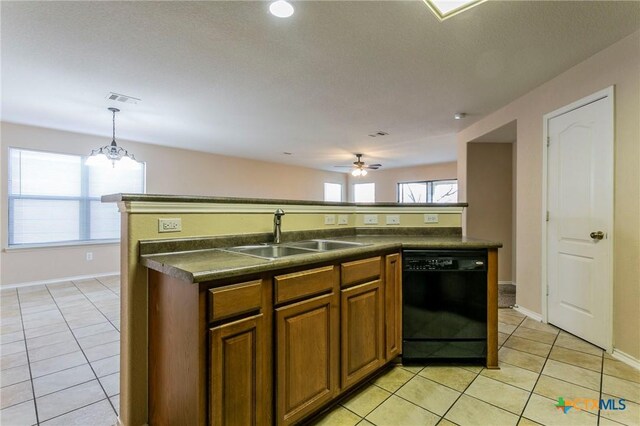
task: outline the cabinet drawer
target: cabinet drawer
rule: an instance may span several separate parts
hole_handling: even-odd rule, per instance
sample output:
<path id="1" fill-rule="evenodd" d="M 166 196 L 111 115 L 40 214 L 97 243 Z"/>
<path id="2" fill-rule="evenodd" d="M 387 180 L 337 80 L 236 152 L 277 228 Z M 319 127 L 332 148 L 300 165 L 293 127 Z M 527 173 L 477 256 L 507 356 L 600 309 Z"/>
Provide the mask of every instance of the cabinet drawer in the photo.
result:
<path id="1" fill-rule="evenodd" d="M 248 312 L 260 310 L 262 304 L 262 280 L 252 281 L 213 289 L 209 290 L 209 300 L 210 304 L 209 317 L 209 321 L 215 321 Z"/>
<path id="2" fill-rule="evenodd" d="M 342 286 L 346 286 L 354 284 L 361 283 L 378 279 L 381 274 L 381 256 L 377 257 L 354 261 L 342 264 L 341 273 L 341 282 Z"/>
<path id="3" fill-rule="evenodd" d="M 336 271 L 334 266 L 318 268 L 274 277 L 275 287 L 275 303 L 281 303 L 321 293 L 332 290 L 336 281 L 337 277 Z"/>

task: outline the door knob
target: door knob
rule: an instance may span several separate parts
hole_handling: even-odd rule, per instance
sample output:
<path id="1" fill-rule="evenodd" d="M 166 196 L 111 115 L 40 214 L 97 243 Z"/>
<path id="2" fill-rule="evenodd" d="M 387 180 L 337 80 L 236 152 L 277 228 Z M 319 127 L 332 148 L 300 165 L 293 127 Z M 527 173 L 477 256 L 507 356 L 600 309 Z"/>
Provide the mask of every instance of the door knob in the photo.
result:
<path id="1" fill-rule="evenodd" d="M 591 238 L 597 240 L 601 240 L 604 238 L 604 234 L 602 231 L 598 231 L 596 232 L 591 232 L 590 235 Z"/>

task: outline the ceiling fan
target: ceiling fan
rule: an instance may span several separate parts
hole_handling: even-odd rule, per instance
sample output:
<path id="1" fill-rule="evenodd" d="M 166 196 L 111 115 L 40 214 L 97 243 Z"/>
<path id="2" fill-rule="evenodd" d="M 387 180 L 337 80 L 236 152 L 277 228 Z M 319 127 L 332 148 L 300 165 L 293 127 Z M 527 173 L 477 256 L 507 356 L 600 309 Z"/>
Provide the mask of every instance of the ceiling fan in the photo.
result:
<path id="1" fill-rule="evenodd" d="M 336 167 L 353 168 L 351 174 L 356 177 L 359 176 L 366 176 L 368 172 L 367 173 L 367 169 L 372 170 L 376 170 L 383 166 L 380 164 L 372 164 L 368 165 L 363 162 L 362 159 L 363 154 L 355 153 L 356 159 L 352 166 L 342 166 L 344 165 L 334 166 Z"/>

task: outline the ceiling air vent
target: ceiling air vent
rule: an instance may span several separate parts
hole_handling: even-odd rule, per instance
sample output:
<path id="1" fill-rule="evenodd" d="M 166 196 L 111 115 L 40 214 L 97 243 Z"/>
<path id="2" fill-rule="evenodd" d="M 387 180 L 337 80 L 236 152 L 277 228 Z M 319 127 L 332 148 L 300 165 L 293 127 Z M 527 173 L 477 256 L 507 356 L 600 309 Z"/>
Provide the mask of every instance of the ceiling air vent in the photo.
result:
<path id="1" fill-rule="evenodd" d="M 388 135 L 388 133 L 383 131 L 377 131 L 377 132 L 370 134 L 367 136 L 374 137 L 384 136 Z"/>
<path id="2" fill-rule="evenodd" d="M 140 102 L 142 100 L 141 99 L 126 95 L 119 94 L 117 93 L 111 92 L 106 96 L 106 100 L 107 99 L 124 103 L 136 104 Z"/>

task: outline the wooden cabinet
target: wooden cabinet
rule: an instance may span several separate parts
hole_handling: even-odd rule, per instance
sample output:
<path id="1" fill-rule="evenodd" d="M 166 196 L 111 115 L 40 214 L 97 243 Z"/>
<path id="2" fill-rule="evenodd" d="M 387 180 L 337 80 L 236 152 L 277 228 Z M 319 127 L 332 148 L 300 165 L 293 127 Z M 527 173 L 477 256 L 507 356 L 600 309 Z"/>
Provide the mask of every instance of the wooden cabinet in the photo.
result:
<path id="1" fill-rule="evenodd" d="M 331 400 L 338 392 L 338 337 L 339 329 L 338 322 L 337 291 L 327 294 L 278 308 L 275 315 L 276 331 L 276 414 L 278 424 L 284 425 L 293 424 Z"/>
<path id="2" fill-rule="evenodd" d="M 383 345 L 384 335 L 383 329 L 384 319 L 384 309 L 382 291 L 382 283 L 379 279 L 374 281 L 341 290 L 341 386 L 342 390 L 349 388 L 382 365 L 384 361 Z"/>
<path id="3" fill-rule="evenodd" d="M 384 283 L 385 305 L 385 359 L 389 361 L 397 356 L 401 354 L 402 342 L 402 278 L 401 255 L 398 253 L 385 256 L 385 279 Z"/>
<path id="4" fill-rule="evenodd" d="M 264 369 L 264 352 L 270 347 L 265 339 L 264 326 L 264 315 L 260 314 L 215 327 L 210 330 L 210 380 L 209 384 L 210 394 L 209 403 L 210 421 L 211 425 L 262 425 L 266 423 L 264 405 L 268 389 L 267 384 L 267 375 Z"/>

